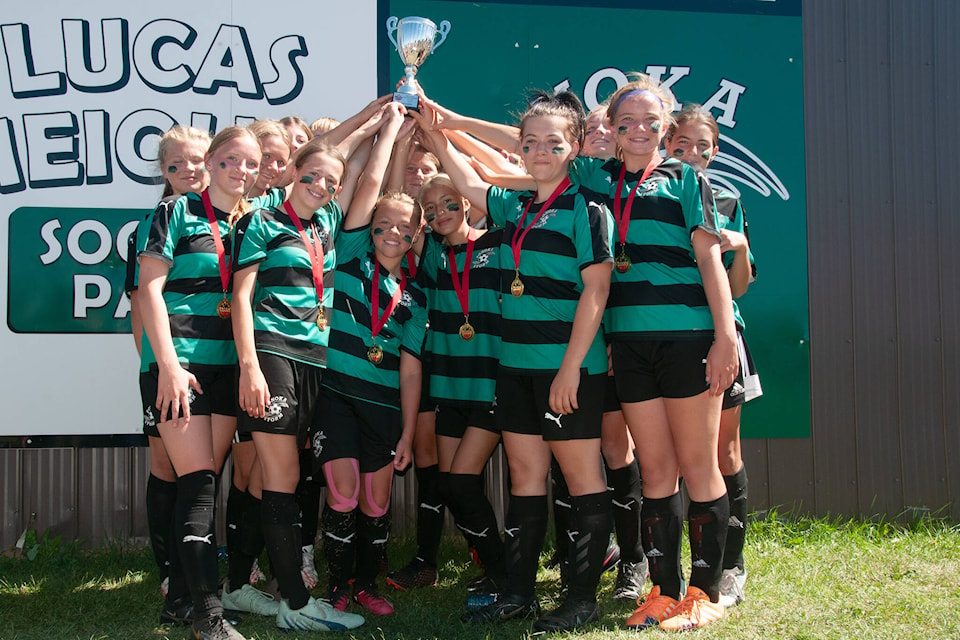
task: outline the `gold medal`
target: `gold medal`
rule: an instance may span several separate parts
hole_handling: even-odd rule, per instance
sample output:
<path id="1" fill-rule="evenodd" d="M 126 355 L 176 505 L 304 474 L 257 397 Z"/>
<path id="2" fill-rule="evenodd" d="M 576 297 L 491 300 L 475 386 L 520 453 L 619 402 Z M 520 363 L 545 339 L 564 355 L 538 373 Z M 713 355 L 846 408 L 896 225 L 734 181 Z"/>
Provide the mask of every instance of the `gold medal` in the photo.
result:
<path id="1" fill-rule="evenodd" d="M 466 341 L 470 341 L 475 335 L 475 329 L 469 322 L 465 320 L 464 324 L 459 328 L 459 334 L 462 339 Z"/>
<path id="2" fill-rule="evenodd" d="M 383 358 L 383 350 L 377 345 L 375 344 L 369 348 L 367 352 L 367 357 L 370 362 L 375 365 L 379 365 Z"/>
<path id="3" fill-rule="evenodd" d="M 230 318 L 231 314 L 231 302 L 225 297 L 217 304 L 217 314 L 220 319 L 226 320 Z"/>
<path id="4" fill-rule="evenodd" d="M 630 258 L 626 255 L 625 251 L 621 251 L 621 252 L 615 259 L 615 266 L 616 270 L 620 273 L 625 273 L 631 268 L 632 262 Z"/>
<path id="5" fill-rule="evenodd" d="M 514 297 L 519 297 L 523 295 L 524 291 L 524 286 L 519 276 L 519 272 L 517 272 L 515 277 L 511 284 L 511 292 Z"/>
<path id="6" fill-rule="evenodd" d="M 318 314 L 316 320 L 316 324 L 320 331 L 325 331 L 328 325 L 327 318 L 323 309 L 324 308 L 318 308 Z"/>

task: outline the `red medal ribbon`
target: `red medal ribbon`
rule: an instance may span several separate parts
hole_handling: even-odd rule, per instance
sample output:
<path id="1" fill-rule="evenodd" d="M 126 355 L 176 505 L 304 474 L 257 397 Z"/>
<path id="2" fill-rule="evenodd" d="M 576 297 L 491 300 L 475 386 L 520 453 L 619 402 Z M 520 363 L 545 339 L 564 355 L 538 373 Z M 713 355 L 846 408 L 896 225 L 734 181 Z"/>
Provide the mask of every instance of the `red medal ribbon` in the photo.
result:
<path id="1" fill-rule="evenodd" d="M 311 261 L 311 268 L 317 296 L 318 303 L 318 307 L 322 309 L 324 288 L 323 283 L 323 266 L 324 256 L 323 247 L 316 227 L 311 223 L 316 243 L 311 243 L 303 227 L 299 217 L 288 200 L 283 203 L 284 208 L 297 230 L 304 244 Z"/>
<path id="2" fill-rule="evenodd" d="M 617 223 L 617 229 L 619 242 L 622 250 L 625 248 L 626 239 L 630 221 L 630 214 L 634 197 L 635 197 L 640 185 L 647 179 L 655 168 L 663 161 L 658 151 L 654 157 L 648 164 L 636 186 L 629 193 L 625 206 L 621 212 L 621 197 L 625 179 L 626 169 L 625 164 L 621 164 L 621 169 L 614 201 L 614 216 Z"/>
<path id="3" fill-rule="evenodd" d="M 526 235 L 558 196 L 569 187 L 570 183 L 569 177 L 565 177 L 563 180 L 544 203 L 539 212 L 525 229 L 524 226 L 527 214 L 535 198 L 535 194 L 530 200 L 526 206 L 514 232 L 511 242 L 511 247 L 514 259 L 515 266 L 515 270 L 519 273 L 520 258 L 522 243 Z"/>
<path id="4" fill-rule="evenodd" d="M 469 239 L 467 245 L 463 275 L 461 281 L 456 263 L 453 247 L 449 248 L 449 255 L 451 274 L 454 287 L 459 303 L 466 319 L 469 315 L 469 276 L 475 239 Z"/>
<path id="5" fill-rule="evenodd" d="M 417 270 L 416 257 L 414 252 L 412 248 L 406 253 L 406 258 L 408 269 L 409 274 L 410 272 L 411 277 L 416 278 L 417 274 Z"/>
<path id="6" fill-rule="evenodd" d="M 405 273 L 401 270 L 401 277 L 399 286 L 393 294 L 392 298 L 386 307 L 382 315 L 378 317 L 379 305 L 379 262 L 374 256 L 374 270 L 371 287 L 371 323 L 372 337 L 375 339 L 385 325 L 401 297 L 407 282 Z"/>
<path id="7" fill-rule="evenodd" d="M 215 216 L 211 200 L 207 188 L 201 194 L 202 201 L 207 216 L 216 248 L 221 281 L 225 299 L 229 284 L 230 276 L 230 266 L 220 232 L 218 223 Z"/>

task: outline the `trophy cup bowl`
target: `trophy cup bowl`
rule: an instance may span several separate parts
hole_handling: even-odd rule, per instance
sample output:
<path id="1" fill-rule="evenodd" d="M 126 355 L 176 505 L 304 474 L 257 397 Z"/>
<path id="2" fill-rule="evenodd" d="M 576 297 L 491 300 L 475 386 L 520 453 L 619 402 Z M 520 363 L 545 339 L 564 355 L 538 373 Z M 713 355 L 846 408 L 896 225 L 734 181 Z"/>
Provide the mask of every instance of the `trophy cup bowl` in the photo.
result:
<path id="1" fill-rule="evenodd" d="M 408 109 L 417 109 L 419 101 L 415 76 L 418 69 L 429 55 L 443 43 L 450 29 L 450 22 L 445 20 L 438 25 L 426 18 L 410 16 L 398 20 L 394 15 L 386 21 L 388 36 L 396 48 L 405 67 L 405 82 L 394 94 L 394 101 L 402 104 Z"/>

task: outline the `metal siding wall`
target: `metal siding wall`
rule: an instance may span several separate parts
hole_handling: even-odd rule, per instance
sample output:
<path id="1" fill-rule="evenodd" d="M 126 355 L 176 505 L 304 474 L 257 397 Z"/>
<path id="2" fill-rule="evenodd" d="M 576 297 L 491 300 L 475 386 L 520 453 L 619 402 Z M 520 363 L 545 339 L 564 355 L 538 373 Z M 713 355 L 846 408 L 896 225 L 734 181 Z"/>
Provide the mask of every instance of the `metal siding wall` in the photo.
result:
<path id="1" fill-rule="evenodd" d="M 44 449 L 42 450 L 22 450 L 21 465 L 22 508 L 20 516 L 20 528 L 29 524 L 38 532 L 49 530 L 51 536 L 61 536 L 64 541 L 75 540 L 78 535 L 78 518 L 76 500 L 76 484 L 75 451 L 71 449 Z M 30 523 L 34 513 L 36 517 L 34 522 Z"/>
<path id="2" fill-rule="evenodd" d="M 21 492 L 22 486 L 21 451 L 14 449 L 0 450 L 0 549 L 6 549 L 15 544 L 23 528 L 21 520 L 22 509 Z"/>
<path id="3" fill-rule="evenodd" d="M 957 70 L 960 59 L 960 40 L 957 35 L 960 24 L 960 3 L 948 2 L 939 4 L 933 27 L 933 61 L 938 99 L 934 113 L 923 120 L 933 124 L 935 173 L 937 187 L 937 202 L 939 229 L 939 241 L 933 245 L 939 248 L 939 272 L 941 328 L 940 346 L 943 374 L 940 391 L 943 402 L 943 422 L 941 426 L 944 440 L 943 454 L 946 461 L 947 494 L 952 503 L 949 513 L 954 519 L 960 519 L 960 473 L 957 469 L 957 462 L 960 458 L 960 253 L 957 248 L 960 237 L 960 218 L 955 207 L 960 200 L 960 182 L 957 178 L 957 148 L 960 138 L 957 134 L 957 107 L 960 103 L 960 81 Z"/>

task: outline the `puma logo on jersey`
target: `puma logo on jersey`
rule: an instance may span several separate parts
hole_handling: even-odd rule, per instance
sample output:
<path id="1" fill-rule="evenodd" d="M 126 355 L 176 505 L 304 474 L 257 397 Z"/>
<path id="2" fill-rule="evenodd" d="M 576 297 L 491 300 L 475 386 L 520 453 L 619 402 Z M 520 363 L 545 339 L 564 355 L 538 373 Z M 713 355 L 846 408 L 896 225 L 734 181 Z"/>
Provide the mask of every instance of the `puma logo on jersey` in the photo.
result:
<path id="1" fill-rule="evenodd" d="M 212 545 L 212 536 L 215 534 L 211 533 L 205 536 L 187 535 L 186 534 L 181 541 L 185 543 L 190 542 L 202 542 L 206 544 Z"/>
<path id="2" fill-rule="evenodd" d="M 372 279 L 374 270 L 374 266 L 372 262 L 367 258 L 363 263 L 362 267 L 368 278 Z"/>
<path id="3" fill-rule="evenodd" d="M 443 505 L 442 503 L 435 505 L 431 505 L 424 502 L 419 503 L 419 507 L 432 511 L 438 514 L 440 514 Z"/>
<path id="4" fill-rule="evenodd" d="M 545 419 L 549 419 L 557 424 L 558 428 L 563 428 L 561 421 L 561 415 L 555 416 L 548 412 L 545 412 L 544 417 Z"/>
<path id="5" fill-rule="evenodd" d="M 486 538 L 488 535 L 489 527 L 485 528 L 482 532 L 475 532 L 461 525 L 456 526 L 465 534 L 472 536 L 476 538 Z"/>
<path id="6" fill-rule="evenodd" d="M 340 537 L 328 531 L 324 535 L 334 541 L 344 544 L 349 544 L 352 540 L 355 535 L 355 532 L 350 534 L 345 537 Z"/>

